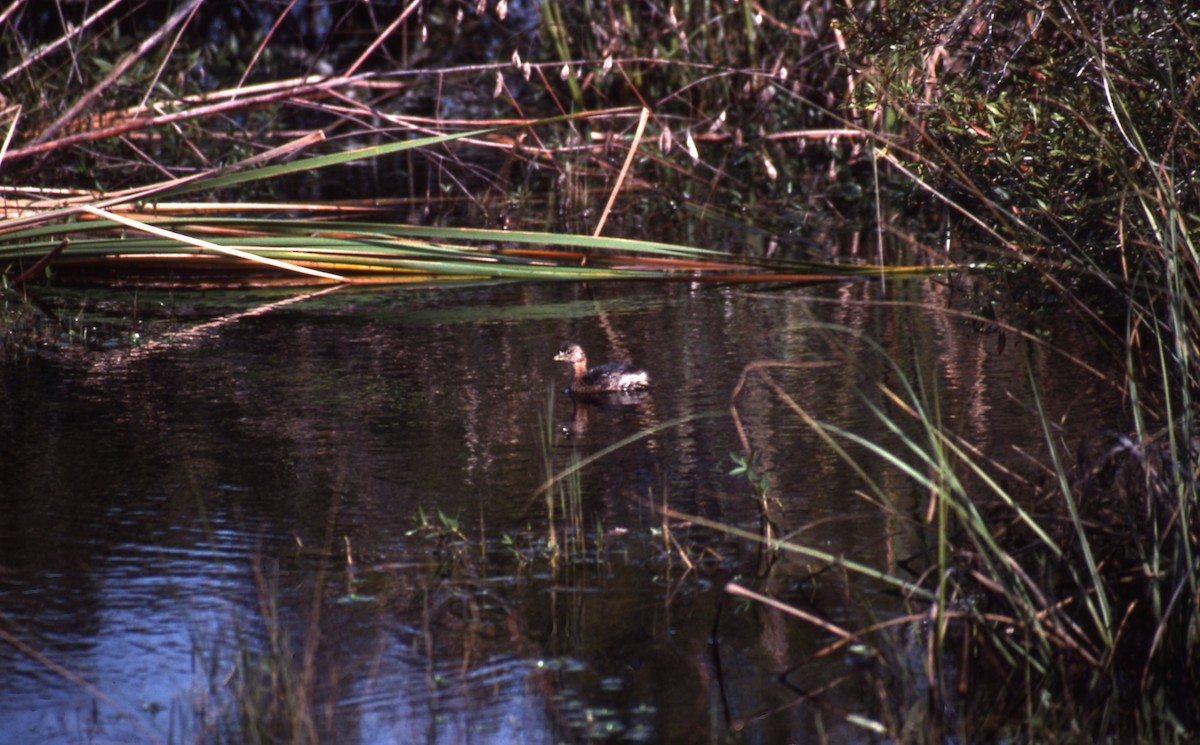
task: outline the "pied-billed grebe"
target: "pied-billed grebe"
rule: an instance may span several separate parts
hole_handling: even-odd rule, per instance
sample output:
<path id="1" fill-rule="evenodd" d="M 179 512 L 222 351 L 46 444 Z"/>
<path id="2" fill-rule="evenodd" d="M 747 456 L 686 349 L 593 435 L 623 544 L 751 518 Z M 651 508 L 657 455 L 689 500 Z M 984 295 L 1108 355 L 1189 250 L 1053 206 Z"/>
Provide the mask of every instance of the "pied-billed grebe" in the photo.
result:
<path id="1" fill-rule="evenodd" d="M 563 345 L 554 360 L 567 362 L 572 365 L 574 380 L 568 391 L 583 394 L 648 389 L 649 381 L 646 371 L 620 362 L 610 362 L 588 369 L 586 355 L 578 344 L 568 342 Z"/>

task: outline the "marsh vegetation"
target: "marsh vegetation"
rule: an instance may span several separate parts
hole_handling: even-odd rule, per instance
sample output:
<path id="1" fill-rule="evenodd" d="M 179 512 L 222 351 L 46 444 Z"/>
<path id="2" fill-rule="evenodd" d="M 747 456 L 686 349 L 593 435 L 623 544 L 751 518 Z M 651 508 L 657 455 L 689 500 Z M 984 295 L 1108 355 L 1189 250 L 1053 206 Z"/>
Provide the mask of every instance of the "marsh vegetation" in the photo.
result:
<path id="1" fill-rule="evenodd" d="M 58 662 L 57 625 L 39 631 L 36 613 L 0 611 L 2 657 L 67 683 L 93 704 L 66 729 L 170 741 L 311 741 L 399 734 L 379 713 L 378 690 L 409 690 L 384 659 L 411 654 L 429 691 L 475 687 L 546 707 L 520 724 L 551 739 L 689 740 L 679 712 L 704 709 L 711 738 L 747 733 L 905 741 L 1188 741 L 1197 735 L 1200 619 L 1197 413 L 1200 15 L 1188 3 L 1027 2 L 762 3 L 426 2 L 228 3 L 119 0 L 105 5 L 17 2 L 0 12 L 0 174 L 6 436 L 3 534 L 11 595 L 67 613 L 35 588 L 119 559 L 148 525 L 159 562 L 167 545 L 238 599 L 209 594 L 186 638 L 198 679 L 184 702 L 137 714 L 79 667 Z M 563 337 L 610 350 L 655 370 L 648 399 L 597 406 L 545 395 Z M 92 405 L 121 426 L 100 428 L 130 448 L 93 520 L 122 526 L 116 550 L 76 547 L 57 526 L 96 484 L 68 472 L 72 453 L 106 446 L 87 441 Z M 457 732 L 502 739 L 515 725 L 500 715 L 468 731 L 489 693 L 449 711 Z M 322 640 L 355 621 L 377 631 L 327 657 Z M 753 647 L 759 663 L 732 674 L 720 653 Z M 198 373 L 206 383 L 180 400 L 161 396 Z M 397 718 L 440 737 L 438 714 Z M 682 679 L 674 709 L 654 686 Z M 380 676 L 345 674 L 339 659 L 380 670 Z M 627 612 L 596 602 L 596 590 L 612 590 Z M 675 646 L 662 641 L 682 628 L 704 631 Z M 70 563 L 29 548 L 63 544 Z M 613 699 L 622 685 L 623 709 L 575 705 Z M 658 714 L 631 708 L 638 686 Z M 123 613 L 97 600 L 97 619 Z M 39 673 L 4 681 L 18 691 Z"/>

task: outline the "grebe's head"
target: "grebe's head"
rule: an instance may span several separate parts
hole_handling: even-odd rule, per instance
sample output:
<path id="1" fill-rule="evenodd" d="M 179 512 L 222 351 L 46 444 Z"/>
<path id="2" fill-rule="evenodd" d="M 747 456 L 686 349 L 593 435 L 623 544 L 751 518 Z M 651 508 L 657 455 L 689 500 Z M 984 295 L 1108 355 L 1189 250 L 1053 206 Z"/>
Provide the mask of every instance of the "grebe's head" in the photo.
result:
<path id="1" fill-rule="evenodd" d="M 581 347 L 577 344 L 568 342 L 563 344 L 559 352 L 553 359 L 557 361 L 563 361 L 574 364 L 585 361 L 586 357 Z"/>

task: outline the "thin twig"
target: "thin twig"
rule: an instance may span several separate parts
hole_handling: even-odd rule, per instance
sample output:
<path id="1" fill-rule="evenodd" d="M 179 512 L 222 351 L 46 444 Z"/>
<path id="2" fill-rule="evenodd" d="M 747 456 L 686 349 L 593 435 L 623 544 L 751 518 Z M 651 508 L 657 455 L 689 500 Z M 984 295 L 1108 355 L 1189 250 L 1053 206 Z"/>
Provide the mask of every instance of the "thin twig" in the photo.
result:
<path id="1" fill-rule="evenodd" d="M 632 142 L 621 170 L 615 183 L 606 205 L 593 234 L 596 238 L 600 235 L 620 189 L 625 180 L 640 144 L 647 120 L 650 114 L 649 109 L 643 107 L 633 138 Z"/>
<path id="2" fill-rule="evenodd" d="M 139 116 L 145 110 L 146 104 L 152 93 L 158 86 L 158 82 L 161 78 L 163 72 L 171 58 L 190 22 L 199 8 L 199 3 L 193 8 L 163 56 L 150 83 L 146 87 L 145 92 L 136 109 Z"/>
<path id="3" fill-rule="evenodd" d="M 212 116 L 276 102 L 280 100 L 293 99 L 322 93 L 328 89 L 349 82 L 346 78 L 323 79 L 315 75 L 300 82 L 295 87 L 279 90 L 251 98 L 235 99 L 152 117 L 132 117 L 109 126 L 47 141 L 44 133 L 35 140 L 35 144 L 14 150 L 7 155 L 11 159 L 23 158 L 58 149 L 115 136 L 132 130 L 145 129 L 186 120 Z"/>
<path id="4" fill-rule="evenodd" d="M 291 0 L 287 8 L 282 11 L 277 18 L 272 26 L 262 40 L 242 74 L 234 90 L 240 90 L 253 69 L 255 68 L 259 59 L 269 43 L 270 43 L 279 27 L 291 12 L 299 0 Z"/>
<path id="5" fill-rule="evenodd" d="M 347 76 L 353 75 L 357 70 L 374 51 L 380 45 L 388 38 L 391 34 L 420 4 L 422 0 L 413 0 L 400 14 L 372 43 L 347 70 L 345 74 Z"/>
<path id="6" fill-rule="evenodd" d="M 729 594 L 750 599 L 805 621 L 846 640 L 851 640 L 855 638 L 855 634 L 825 620 L 792 606 L 748 589 L 743 586 L 731 581 L 726 584 L 725 589 Z"/>

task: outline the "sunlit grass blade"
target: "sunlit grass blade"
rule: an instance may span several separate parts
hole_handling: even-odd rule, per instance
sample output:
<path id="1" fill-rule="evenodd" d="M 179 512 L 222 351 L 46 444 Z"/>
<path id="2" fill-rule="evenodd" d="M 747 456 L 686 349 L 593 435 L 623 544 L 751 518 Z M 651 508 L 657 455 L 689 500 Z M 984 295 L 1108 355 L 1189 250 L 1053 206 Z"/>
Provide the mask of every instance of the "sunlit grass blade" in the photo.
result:
<path id="1" fill-rule="evenodd" d="M 736 259 L 715 250 L 651 241 L 532 231 L 438 228 L 369 221 L 324 222 L 234 217 L 160 217 L 129 211 L 100 214 L 92 207 L 76 208 L 108 219 L 52 223 L 10 231 L 0 247 L 0 260 L 34 263 L 58 247 L 64 238 L 71 238 L 70 249 L 54 262 L 75 267 L 112 258 L 153 257 L 161 266 L 174 256 L 177 271 L 203 268 L 203 264 L 188 264 L 186 259 L 212 251 L 261 257 L 278 268 L 301 267 L 313 273 L 344 273 L 344 281 L 358 281 L 372 274 L 387 274 L 398 270 L 440 276 L 479 276 L 536 279 L 679 279 L 733 281 L 809 281 L 856 276 L 923 276 L 941 269 L 929 267 L 878 267 L 788 260 Z M 132 222 L 149 230 L 168 230 L 181 237 L 174 243 L 127 234 L 108 235 Z M 138 264 L 125 261 L 130 270 Z"/>

